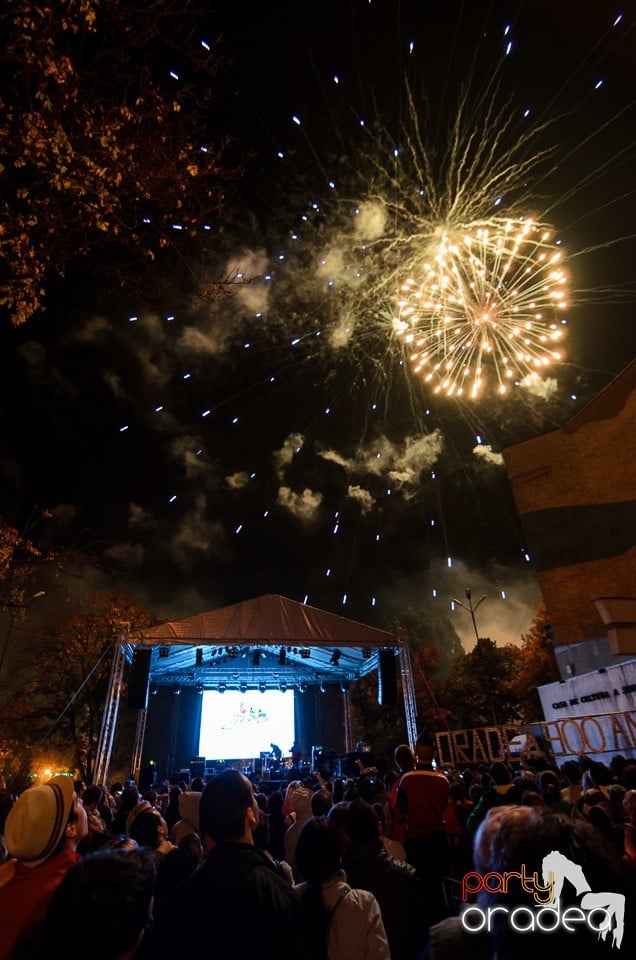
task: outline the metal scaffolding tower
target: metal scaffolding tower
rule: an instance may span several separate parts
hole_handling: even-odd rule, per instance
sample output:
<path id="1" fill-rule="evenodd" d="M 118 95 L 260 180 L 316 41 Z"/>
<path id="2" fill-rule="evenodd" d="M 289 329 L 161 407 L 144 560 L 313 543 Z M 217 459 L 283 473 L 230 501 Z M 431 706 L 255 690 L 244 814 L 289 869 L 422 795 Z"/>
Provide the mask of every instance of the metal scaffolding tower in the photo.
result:
<path id="1" fill-rule="evenodd" d="M 349 754 L 352 750 L 351 715 L 350 710 L 350 702 L 349 693 L 347 688 L 343 688 L 342 692 L 343 698 L 343 710 L 344 730 L 345 752 Z"/>
<path id="2" fill-rule="evenodd" d="M 406 642 L 400 646 L 399 657 L 404 704 L 405 716 L 408 740 L 411 747 L 414 748 L 417 738 L 417 714 L 415 690 L 410 653 L 410 648 Z"/>
<path id="3" fill-rule="evenodd" d="M 137 722 L 135 740 L 131 765 L 131 777 L 138 785 L 140 781 L 141 765 L 148 709 L 139 709 Z"/>
<path id="4" fill-rule="evenodd" d="M 116 638 L 113 644 L 114 649 L 108 688 L 96 756 L 94 783 L 106 783 L 116 731 L 127 650 L 129 645 Z"/>

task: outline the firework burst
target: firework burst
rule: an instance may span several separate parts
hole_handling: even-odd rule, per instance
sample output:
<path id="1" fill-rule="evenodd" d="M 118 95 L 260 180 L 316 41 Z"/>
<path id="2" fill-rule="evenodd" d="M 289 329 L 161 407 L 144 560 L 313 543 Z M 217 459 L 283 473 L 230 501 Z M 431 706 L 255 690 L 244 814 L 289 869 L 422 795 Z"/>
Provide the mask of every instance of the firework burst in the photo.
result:
<path id="1" fill-rule="evenodd" d="M 490 376 L 495 380 L 498 393 L 505 394 L 512 383 L 538 378 L 549 364 L 562 359 L 556 347 L 564 331 L 558 316 L 567 308 L 566 275 L 560 264 L 562 252 L 551 244 L 549 231 L 529 220 L 507 221 L 494 225 L 484 225 L 456 240 L 443 235 L 431 260 L 423 262 L 416 274 L 405 279 L 401 287 L 394 327 L 417 374 L 433 387 L 435 393 L 477 398 Z"/>
<path id="2" fill-rule="evenodd" d="M 386 128 L 364 127 L 366 138 L 350 168 L 342 170 L 338 188 L 332 180 L 333 198 L 311 218 L 315 231 L 311 239 L 319 260 L 311 259 L 314 283 L 331 297 L 325 342 L 335 349 L 350 347 L 358 358 L 377 364 L 397 359 L 437 394 L 476 399 L 485 391 L 503 395 L 512 387 L 539 379 L 549 365 L 563 360 L 558 344 L 564 333 L 567 285 L 563 251 L 545 217 L 533 217 L 529 210 L 538 203 L 534 188 L 553 152 L 538 145 L 553 122 L 528 124 L 527 112 L 514 110 L 509 101 L 497 108 L 496 88 L 478 113 L 468 88 L 461 94 L 443 148 L 429 131 L 435 125 L 420 109 L 407 86 L 407 118 L 400 128 L 399 145 Z M 299 279 L 297 258 L 292 263 Z"/>

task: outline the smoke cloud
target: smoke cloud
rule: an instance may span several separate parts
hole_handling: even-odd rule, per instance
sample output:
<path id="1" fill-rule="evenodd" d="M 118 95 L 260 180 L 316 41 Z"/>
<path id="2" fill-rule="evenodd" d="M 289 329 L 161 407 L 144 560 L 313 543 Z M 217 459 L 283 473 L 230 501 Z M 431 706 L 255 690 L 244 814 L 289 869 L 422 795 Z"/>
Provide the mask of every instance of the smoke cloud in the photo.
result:
<path id="1" fill-rule="evenodd" d="M 504 466 L 504 460 L 502 454 L 494 452 L 490 445 L 481 444 L 474 447 L 472 452 L 479 458 L 480 458 L 486 462 L 498 466 Z"/>
<path id="2" fill-rule="evenodd" d="M 307 488 L 301 493 L 294 492 L 289 487 L 283 486 L 278 491 L 277 503 L 282 506 L 299 519 L 306 521 L 313 519 L 316 515 L 322 503 L 323 497 L 320 492 L 315 492 Z"/>

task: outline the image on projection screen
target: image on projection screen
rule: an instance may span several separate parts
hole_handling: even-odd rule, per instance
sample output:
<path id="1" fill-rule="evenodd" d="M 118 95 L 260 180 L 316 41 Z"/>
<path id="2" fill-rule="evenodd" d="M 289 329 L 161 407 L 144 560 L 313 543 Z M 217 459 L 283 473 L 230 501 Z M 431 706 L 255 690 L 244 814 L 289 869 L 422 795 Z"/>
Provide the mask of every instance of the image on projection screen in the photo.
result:
<path id="1" fill-rule="evenodd" d="M 280 746 L 283 756 L 288 756 L 294 740 L 294 690 L 283 692 L 277 690 L 240 692 L 235 690 L 228 690 L 223 693 L 208 691 L 203 692 L 199 748 L 199 755 L 214 760 L 259 758 L 261 752 L 270 752 L 272 743 Z"/>

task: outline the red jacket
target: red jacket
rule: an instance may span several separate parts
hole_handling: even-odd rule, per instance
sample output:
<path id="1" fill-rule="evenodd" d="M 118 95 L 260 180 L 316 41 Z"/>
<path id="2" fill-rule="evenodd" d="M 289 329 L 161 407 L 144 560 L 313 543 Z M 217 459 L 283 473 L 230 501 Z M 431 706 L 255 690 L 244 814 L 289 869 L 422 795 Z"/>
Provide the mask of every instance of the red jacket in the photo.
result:
<path id="1" fill-rule="evenodd" d="M 75 851 L 64 850 L 36 867 L 29 868 L 19 861 L 10 861 L 0 866 L 0 960 L 11 960 L 16 942 L 22 934 L 33 928 L 43 920 L 50 900 L 55 890 L 68 870 L 81 858 Z"/>

